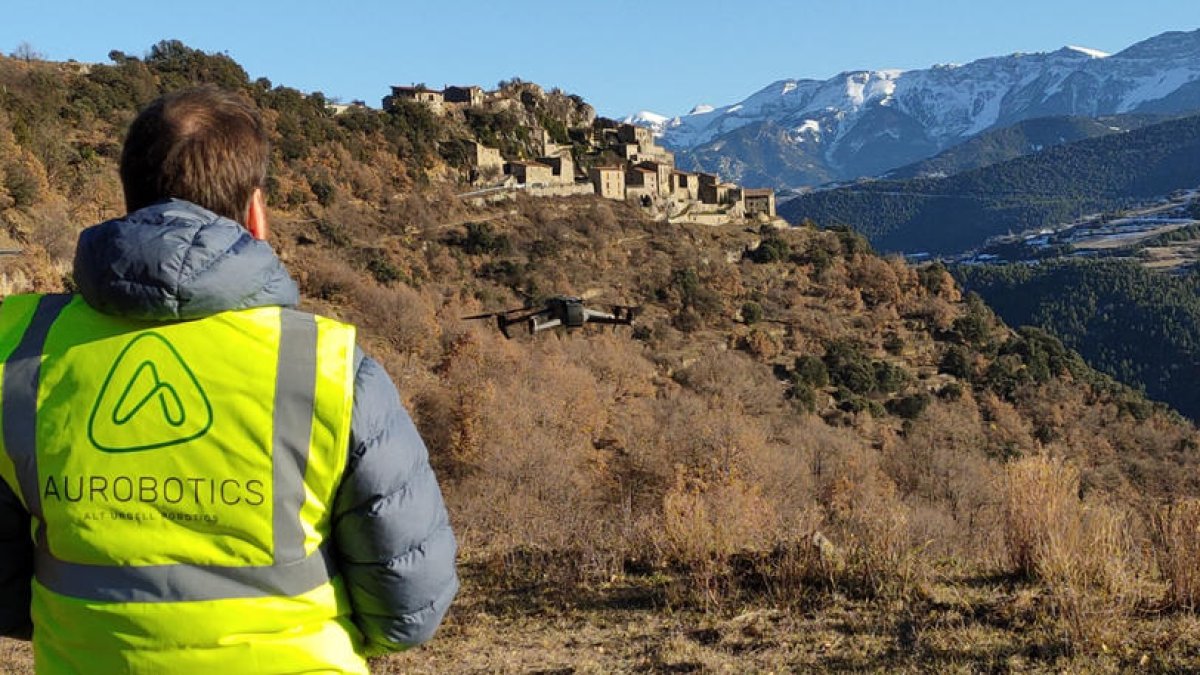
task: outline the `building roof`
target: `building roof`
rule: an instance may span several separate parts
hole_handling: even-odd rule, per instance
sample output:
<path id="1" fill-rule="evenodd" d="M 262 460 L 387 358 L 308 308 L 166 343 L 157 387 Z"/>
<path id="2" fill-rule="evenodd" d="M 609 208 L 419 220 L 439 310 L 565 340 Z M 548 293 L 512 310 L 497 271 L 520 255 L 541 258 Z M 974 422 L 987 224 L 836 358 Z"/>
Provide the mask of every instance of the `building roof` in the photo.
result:
<path id="1" fill-rule="evenodd" d="M 424 86 L 391 86 L 393 93 L 431 93 L 440 94 L 442 93 Z"/>
<path id="2" fill-rule="evenodd" d="M 774 190 L 770 188 L 747 188 L 742 191 L 745 197 L 757 197 L 774 196 Z"/>
<path id="3" fill-rule="evenodd" d="M 631 171 L 642 173 L 651 174 L 655 174 L 656 172 L 655 170 L 643 167 L 637 166 L 639 167 L 632 167 Z"/>
<path id="4" fill-rule="evenodd" d="M 518 160 L 508 160 L 510 165 L 519 166 L 532 167 L 553 168 L 548 165 L 536 161 Z"/>

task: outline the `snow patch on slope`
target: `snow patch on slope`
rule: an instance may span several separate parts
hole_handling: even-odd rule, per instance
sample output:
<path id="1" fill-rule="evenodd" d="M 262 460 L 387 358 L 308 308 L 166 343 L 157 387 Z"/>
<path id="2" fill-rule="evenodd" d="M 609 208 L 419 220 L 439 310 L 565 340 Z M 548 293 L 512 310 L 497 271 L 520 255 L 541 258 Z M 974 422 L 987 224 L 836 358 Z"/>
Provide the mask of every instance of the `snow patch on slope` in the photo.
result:
<path id="1" fill-rule="evenodd" d="M 1072 45 L 1068 45 L 1066 49 L 1081 53 L 1092 58 L 1106 58 L 1111 55 L 1109 53 L 1085 47 Z"/>

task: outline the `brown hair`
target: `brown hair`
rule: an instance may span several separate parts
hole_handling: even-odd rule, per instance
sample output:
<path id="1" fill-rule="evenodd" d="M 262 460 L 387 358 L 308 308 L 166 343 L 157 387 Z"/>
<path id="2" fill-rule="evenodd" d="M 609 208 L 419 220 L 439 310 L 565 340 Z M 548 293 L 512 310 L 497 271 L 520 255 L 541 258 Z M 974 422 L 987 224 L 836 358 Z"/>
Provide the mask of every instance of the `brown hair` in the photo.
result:
<path id="1" fill-rule="evenodd" d="M 243 224 L 253 191 L 265 184 L 269 153 L 266 131 L 256 108 L 241 96 L 212 85 L 205 85 L 168 94 L 156 100 L 141 112 L 130 127 L 121 156 L 120 170 L 127 210 L 132 212 L 167 198 L 184 199 Z"/>

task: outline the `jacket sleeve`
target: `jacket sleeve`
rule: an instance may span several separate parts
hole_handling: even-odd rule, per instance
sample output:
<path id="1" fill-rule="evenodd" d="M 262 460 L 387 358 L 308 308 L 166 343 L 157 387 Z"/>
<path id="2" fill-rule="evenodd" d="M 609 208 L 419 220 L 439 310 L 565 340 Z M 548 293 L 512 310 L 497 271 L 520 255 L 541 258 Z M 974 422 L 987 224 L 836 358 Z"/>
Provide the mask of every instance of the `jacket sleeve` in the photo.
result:
<path id="1" fill-rule="evenodd" d="M 31 587 L 33 564 L 33 546 L 30 527 L 30 516 L 4 479 L 0 479 L 0 636 L 29 640 L 32 630 L 30 615 Z"/>
<path id="2" fill-rule="evenodd" d="M 459 587 L 455 566 L 456 544 L 438 483 L 430 465 L 427 451 L 390 378 L 378 363 L 356 351 L 356 373 L 349 459 L 335 502 L 333 529 L 339 567 L 349 592 L 356 623 L 367 639 L 367 655 L 403 650 L 428 640 L 440 623 Z"/>

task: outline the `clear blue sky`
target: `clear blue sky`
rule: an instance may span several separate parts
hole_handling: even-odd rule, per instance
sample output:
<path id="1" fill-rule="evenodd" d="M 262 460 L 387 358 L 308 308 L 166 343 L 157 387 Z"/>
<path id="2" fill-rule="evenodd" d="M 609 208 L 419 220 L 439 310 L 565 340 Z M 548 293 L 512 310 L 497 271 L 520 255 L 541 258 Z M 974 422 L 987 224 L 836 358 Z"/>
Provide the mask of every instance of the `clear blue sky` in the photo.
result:
<path id="1" fill-rule="evenodd" d="M 178 39 L 195 48 L 229 53 L 253 77 L 349 101 L 360 98 L 377 107 L 391 84 L 480 84 L 491 89 L 497 81 L 514 76 L 583 95 L 603 115 L 618 116 L 646 109 L 665 114 L 682 114 L 698 103 L 731 104 L 777 79 L 789 77 L 824 79 L 847 69 L 918 68 L 1016 52 L 1051 51 L 1068 43 L 1113 52 L 1164 31 L 1200 28 L 1200 2 L 1193 0 L 697 0 L 690 1 L 456 0 L 339 2 L 226 0 L 191 1 L 4 0 L 0 13 L 0 50 L 8 54 L 24 41 L 51 59 L 105 62 L 110 49 L 141 57 L 159 39 Z"/>

